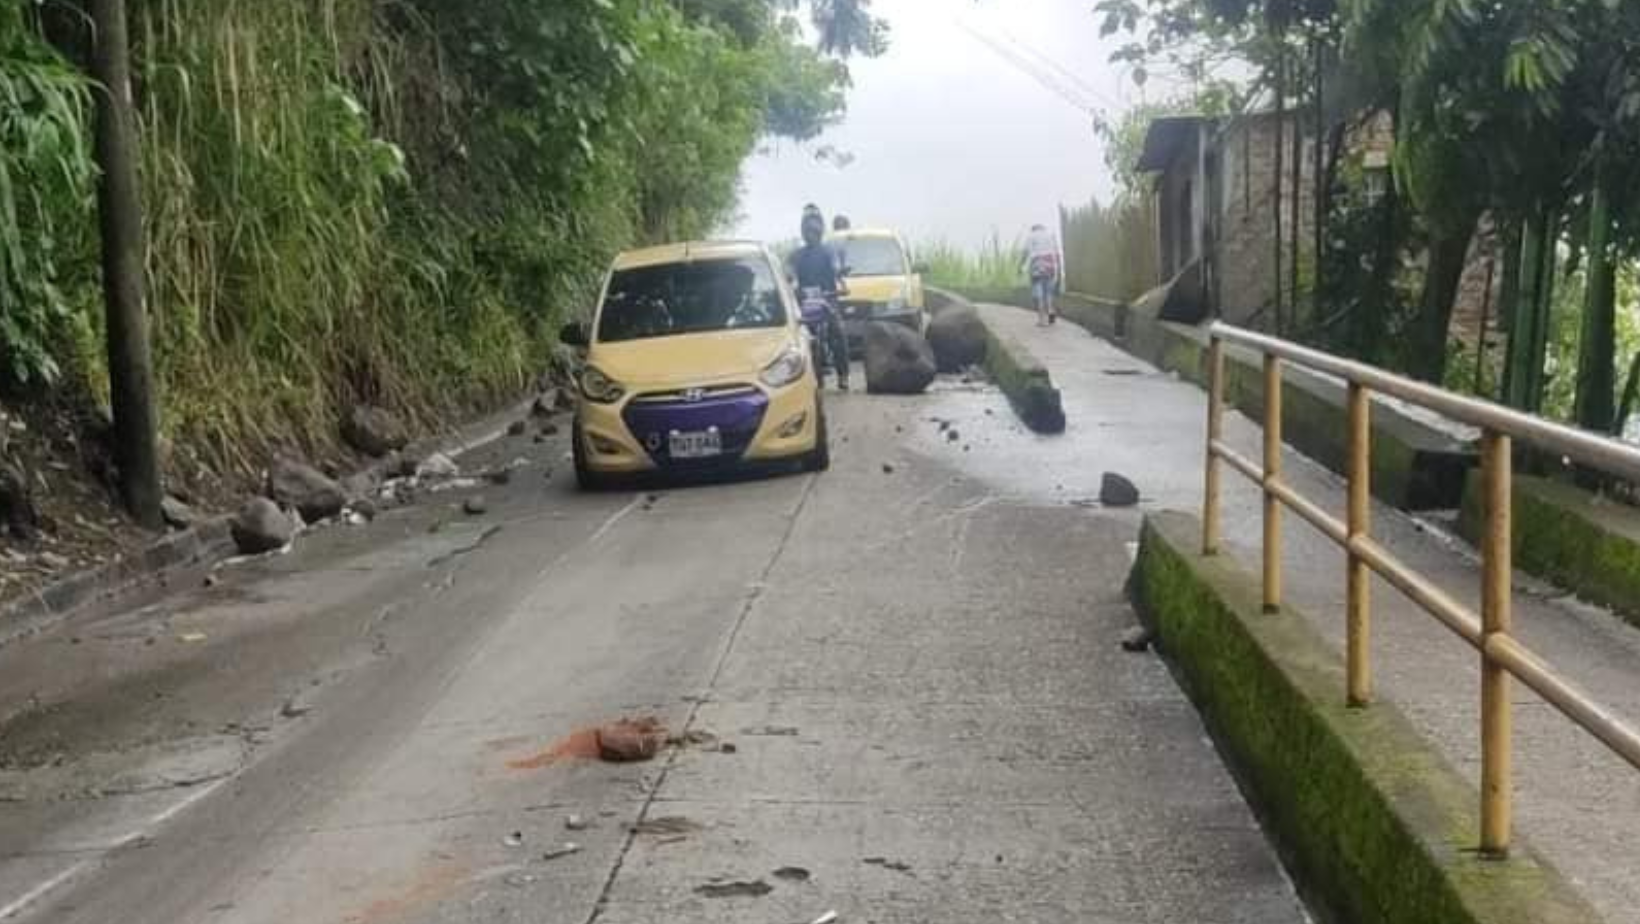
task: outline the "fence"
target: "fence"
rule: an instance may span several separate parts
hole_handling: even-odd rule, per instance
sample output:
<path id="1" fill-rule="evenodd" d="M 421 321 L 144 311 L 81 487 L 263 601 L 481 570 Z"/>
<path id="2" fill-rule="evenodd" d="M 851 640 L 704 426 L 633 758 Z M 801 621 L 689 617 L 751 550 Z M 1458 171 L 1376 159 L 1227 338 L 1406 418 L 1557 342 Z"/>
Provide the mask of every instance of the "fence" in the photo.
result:
<path id="1" fill-rule="evenodd" d="M 1634 767 L 1640 770 L 1640 734 L 1574 687 L 1512 635 L 1512 532 L 1513 442 L 1517 439 L 1611 473 L 1640 479 L 1640 449 L 1482 401 L 1467 398 L 1374 368 L 1275 338 L 1220 323 L 1211 326 L 1203 540 L 1204 555 L 1217 555 L 1221 542 L 1221 462 L 1259 484 L 1263 492 L 1263 605 L 1267 613 L 1282 607 L 1282 509 L 1289 508 L 1347 551 L 1346 702 L 1366 709 L 1372 700 L 1370 576 L 1373 571 L 1482 653 L 1481 704 L 1481 851 L 1488 856 L 1507 856 L 1512 832 L 1512 732 L 1511 677 L 1520 681 Z M 1410 402 L 1481 429 L 1486 520 L 1481 549 L 1483 560 L 1482 610 L 1479 616 L 1372 539 L 1370 517 L 1371 397 L 1376 392 Z M 1341 521 L 1298 493 L 1282 477 L 1282 397 L 1284 361 L 1339 377 L 1348 383 L 1347 519 Z M 1226 342 L 1253 349 L 1263 356 L 1265 401 L 1262 468 L 1223 441 Z"/>
<path id="2" fill-rule="evenodd" d="M 1065 281 L 1070 291 L 1126 302 L 1135 299 L 1158 283 L 1156 222 L 1150 202 L 1133 200 L 1106 207 L 1095 201 L 1083 207 L 1061 210 L 1061 237 L 1066 266 Z"/>

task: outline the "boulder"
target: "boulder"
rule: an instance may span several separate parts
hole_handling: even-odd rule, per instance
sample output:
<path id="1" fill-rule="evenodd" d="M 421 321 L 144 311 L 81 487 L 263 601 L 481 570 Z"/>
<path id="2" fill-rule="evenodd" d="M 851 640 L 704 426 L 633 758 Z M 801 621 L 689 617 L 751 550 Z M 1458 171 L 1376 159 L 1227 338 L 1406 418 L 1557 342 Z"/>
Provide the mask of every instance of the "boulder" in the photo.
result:
<path id="1" fill-rule="evenodd" d="M 1140 503 L 1140 492 L 1134 483 L 1125 477 L 1115 473 L 1104 473 L 1100 491 L 1100 503 L 1108 507 L 1131 507 Z"/>
<path id="2" fill-rule="evenodd" d="M 915 331 L 901 325 L 873 321 L 867 328 L 865 336 L 864 363 L 868 391 L 877 394 L 920 394 L 931 384 L 936 374 L 935 356 L 927 341 Z"/>
<path id="3" fill-rule="evenodd" d="M 417 465 L 415 475 L 420 478 L 443 479 L 453 478 L 459 475 L 460 471 L 459 466 L 448 456 L 442 453 L 434 453 Z"/>
<path id="4" fill-rule="evenodd" d="M 357 405 L 351 409 L 342 422 L 342 437 L 351 447 L 372 457 L 382 457 L 405 447 L 409 441 L 409 431 L 396 416 L 381 408 L 365 405 Z"/>
<path id="5" fill-rule="evenodd" d="M 253 498 L 244 505 L 233 518 L 230 524 L 231 535 L 240 551 L 245 554 L 261 554 L 283 548 L 294 539 L 296 524 L 277 505 L 267 498 Z"/>
<path id="6" fill-rule="evenodd" d="M 294 509 L 300 514 L 304 522 L 313 523 L 339 515 L 346 503 L 346 493 L 340 484 L 309 465 L 287 458 L 277 460 L 269 477 L 267 495 L 280 504 Z"/>
<path id="7" fill-rule="evenodd" d="M 550 418 L 560 413 L 573 410 L 575 405 L 574 396 L 566 389 L 555 387 L 548 387 L 538 394 L 531 408 L 531 415 L 541 418 Z"/>
<path id="8" fill-rule="evenodd" d="M 933 350 L 940 371 L 950 373 L 958 372 L 967 367 L 984 363 L 987 351 L 987 331 L 976 309 L 969 305 L 955 305 L 934 316 L 928 327 L 927 338 Z"/>
<path id="9" fill-rule="evenodd" d="M 168 495 L 161 501 L 161 510 L 164 521 L 170 526 L 176 529 L 186 529 L 194 525 L 197 519 L 197 515 L 190 505 L 176 496 Z"/>

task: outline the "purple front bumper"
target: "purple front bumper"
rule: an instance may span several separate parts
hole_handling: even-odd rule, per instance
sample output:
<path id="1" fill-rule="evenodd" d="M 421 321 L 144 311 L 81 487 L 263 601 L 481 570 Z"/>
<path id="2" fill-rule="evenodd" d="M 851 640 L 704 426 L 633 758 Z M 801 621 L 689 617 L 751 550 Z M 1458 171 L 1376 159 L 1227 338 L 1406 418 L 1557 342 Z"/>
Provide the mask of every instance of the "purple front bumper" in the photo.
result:
<path id="1" fill-rule="evenodd" d="M 665 469 L 709 468 L 739 461 L 753 441 L 768 409 L 768 399 L 761 391 L 750 389 L 733 395 L 704 397 L 694 401 L 682 396 L 654 399 L 638 398 L 629 403 L 622 415 L 626 426 L 658 467 Z M 673 460 L 670 455 L 670 435 L 675 432 L 681 433 L 707 431 L 714 428 L 721 434 L 723 455 L 707 459 Z"/>

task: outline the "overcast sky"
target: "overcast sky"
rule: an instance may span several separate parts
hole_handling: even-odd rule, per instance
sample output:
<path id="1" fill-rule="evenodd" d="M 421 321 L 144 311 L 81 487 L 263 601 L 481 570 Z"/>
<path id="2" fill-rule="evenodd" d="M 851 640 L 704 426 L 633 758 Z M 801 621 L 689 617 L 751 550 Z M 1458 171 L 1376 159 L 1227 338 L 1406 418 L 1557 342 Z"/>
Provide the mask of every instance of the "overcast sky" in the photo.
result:
<path id="1" fill-rule="evenodd" d="M 914 241 L 941 237 L 967 246 L 997 232 L 1008 242 L 1037 222 L 1054 226 L 1059 204 L 1082 204 L 1095 194 L 1107 199 L 1113 187 L 1090 115 L 1010 62 L 973 33 L 988 37 L 1015 57 L 1026 59 L 1087 104 L 1114 114 L 1139 100 L 1137 88 L 1108 57 L 1120 40 L 1100 41 L 1092 0 L 874 0 L 874 11 L 892 23 L 892 46 L 882 59 L 852 61 L 854 80 L 846 121 L 813 145 L 785 145 L 753 159 L 746 167 L 738 234 L 771 241 L 795 237 L 803 203 L 814 200 L 829 215 L 842 210 L 859 225 L 892 225 Z M 826 143 L 855 157 L 845 169 L 815 161 L 814 150 Z"/>

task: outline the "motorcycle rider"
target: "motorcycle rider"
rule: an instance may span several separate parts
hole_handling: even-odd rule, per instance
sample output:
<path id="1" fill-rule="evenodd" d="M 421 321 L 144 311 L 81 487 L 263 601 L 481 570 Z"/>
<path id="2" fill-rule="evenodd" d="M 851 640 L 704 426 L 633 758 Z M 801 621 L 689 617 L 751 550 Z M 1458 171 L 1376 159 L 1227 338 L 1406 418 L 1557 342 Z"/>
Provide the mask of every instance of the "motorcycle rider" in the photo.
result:
<path id="1" fill-rule="evenodd" d="M 846 277 L 848 270 L 846 259 L 845 245 L 840 239 L 833 243 L 832 248 L 835 261 L 840 279 Z M 832 224 L 832 231 L 834 235 L 842 235 L 852 230 L 851 220 L 845 215 L 840 213 L 834 216 Z"/>
<path id="2" fill-rule="evenodd" d="M 842 391 L 849 391 L 849 349 L 843 326 L 836 309 L 836 299 L 841 290 L 839 273 L 834 253 L 824 243 L 825 223 L 818 206 L 805 206 L 801 226 L 803 246 L 793 254 L 790 260 L 790 269 L 799 290 L 816 289 L 825 295 L 830 305 L 826 327 L 826 337 L 833 366 L 836 368 L 838 389 Z"/>

